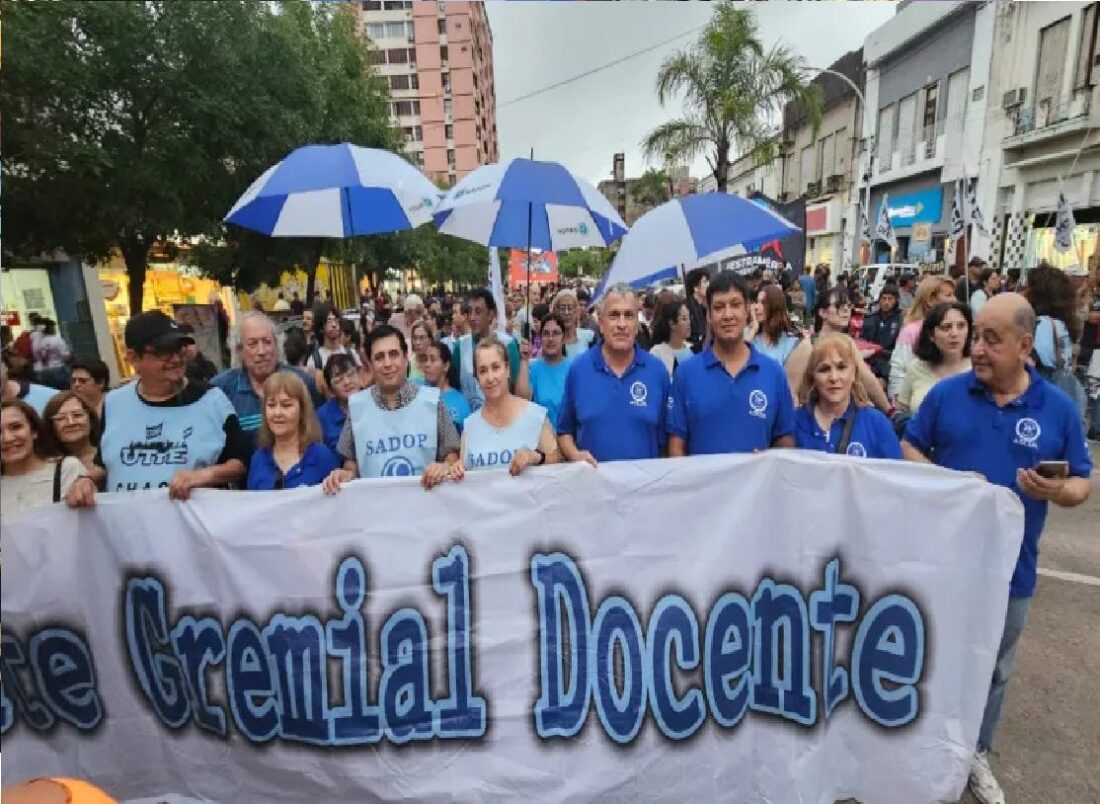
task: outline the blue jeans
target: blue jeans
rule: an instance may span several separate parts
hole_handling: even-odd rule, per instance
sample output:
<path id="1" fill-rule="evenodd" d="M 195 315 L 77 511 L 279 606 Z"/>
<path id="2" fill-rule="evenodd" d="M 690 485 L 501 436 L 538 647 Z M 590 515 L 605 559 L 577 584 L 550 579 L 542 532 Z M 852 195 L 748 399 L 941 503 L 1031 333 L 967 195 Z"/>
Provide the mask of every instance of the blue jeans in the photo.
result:
<path id="1" fill-rule="evenodd" d="M 1007 683 L 1012 674 L 1017 645 L 1025 624 L 1031 597 L 1009 597 L 1006 619 L 981 726 L 979 734 L 978 750 L 988 750 L 992 748 L 994 736 L 1000 721 Z"/>

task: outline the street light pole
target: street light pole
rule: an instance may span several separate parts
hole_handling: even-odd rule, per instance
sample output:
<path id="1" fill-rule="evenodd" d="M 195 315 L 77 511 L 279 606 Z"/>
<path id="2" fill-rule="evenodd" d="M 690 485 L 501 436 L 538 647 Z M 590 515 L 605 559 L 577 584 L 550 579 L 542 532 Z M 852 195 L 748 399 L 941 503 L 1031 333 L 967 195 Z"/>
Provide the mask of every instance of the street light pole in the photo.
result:
<path id="1" fill-rule="evenodd" d="M 842 80 L 850 86 L 855 93 L 859 102 L 861 114 L 866 114 L 867 106 L 864 94 L 857 84 L 848 76 L 833 69 L 809 66 L 803 66 L 803 70 L 832 75 Z M 870 214 L 871 177 L 873 169 L 874 149 L 874 135 L 872 134 L 867 138 L 868 146 L 868 159 L 866 179 L 866 200 L 865 205 L 868 229 L 871 229 Z M 862 218 L 860 211 L 859 193 L 857 193 L 856 215 L 857 241 L 862 242 L 863 233 L 862 228 Z M 869 260 L 874 247 L 874 239 L 872 235 L 868 244 L 869 250 Z"/>

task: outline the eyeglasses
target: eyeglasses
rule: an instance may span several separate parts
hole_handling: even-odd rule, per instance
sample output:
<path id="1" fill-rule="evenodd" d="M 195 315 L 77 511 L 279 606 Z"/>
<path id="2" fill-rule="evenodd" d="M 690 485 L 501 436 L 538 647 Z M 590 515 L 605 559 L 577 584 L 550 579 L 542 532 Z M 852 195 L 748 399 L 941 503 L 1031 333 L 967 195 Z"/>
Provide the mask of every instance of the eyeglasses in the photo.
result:
<path id="1" fill-rule="evenodd" d="M 185 347 L 182 343 L 164 347 L 147 347 L 142 352 L 142 357 L 151 357 L 162 362 L 167 362 L 173 358 L 181 356 Z"/>
<path id="2" fill-rule="evenodd" d="M 570 305 L 562 304 L 557 306 L 557 311 L 561 313 L 571 313 L 577 310 L 577 305 Z"/>
<path id="3" fill-rule="evenodd" d="M 88 420 L 88 416 L 86 412 L 82 411 L 72 411 L 57 414 L 51 417 L 52 422 L 60 424 L 68 421 L 75 423 L 82 423 Z"/>

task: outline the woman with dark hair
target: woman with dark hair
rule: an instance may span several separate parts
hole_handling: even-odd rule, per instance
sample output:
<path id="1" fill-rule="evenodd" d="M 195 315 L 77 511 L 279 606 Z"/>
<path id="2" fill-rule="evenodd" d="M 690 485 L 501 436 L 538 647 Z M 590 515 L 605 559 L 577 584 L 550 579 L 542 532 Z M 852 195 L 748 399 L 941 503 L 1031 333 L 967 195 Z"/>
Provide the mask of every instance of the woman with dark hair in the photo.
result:
<path id="1" fill-rule="evenodd" d="M 976 316 L 984 304 L 998 292 L 1000 288 L 1000 273 L 993 269 L 987 268 L 982 271 L 979 286 L 971 295 L 970 300 L 971 313 Z"/>
<path id="2" fill-rule="evenodd" d="M 437 388 L 440 392 L 440 397 L 460 435 L 465 421 L 470 414 L 470 407 L 461 391 L 457 388 L 459 380 L 457 367 L 454 363 L 452 353 L 449 347 L 441 341 L 436 340 L 429 343 L 425 351 L 422 363 L 424 381 L 426 385 Z"/>
<path id="3" fill-rule="evenodd" d="M 109 369 L 105 362 L 98 358 L 86 356 L 78 356 L 72 361 L 70 379 L 71 389 L 82 397 L 88 404 L 99 419 L 102 419 L 103 403 L 109 385 L 110 377 Z"/>
<path id="4" fill-rule="evenodd" d="M 1081 338 L 1081 323 L 1078 317 L 1076 293 L 1068 276 L 1063 271 L 1044 262 L 1027 273 L 1025 295 L 1035 312 L 1037 319 L 1035 332 L 1034 351 L 1038 372 L 1071 397 L 1083 415 L 1088 401 L 1083 387 L 1074 374 L 1074 344 Z"/>
<path id="5" fill-rule="evenodd" d="M 566 378 L 573 359 L 565 354 L 565 341 L 567 326 L 565 319 L 558 314 L 550 313 L 543 318 L 541 325 L 542 350 L 540 356 L 529 363 L 527 386 L 517 382 L 516 394 L 532 401 L 546 409 L 549 422 L 556 432 L 558 413 L 564 392 Z"/>
<path id="6" fill-rule="evenodd" d="M 908 365 L 897 400 L 897 411 L 910 416 L 916 412 L 927 393 L 939 380 L 971 370 L 970 355 L 972 320 L 970 308 L 958 302 L 940 303 L 930 310 L 923 322 L 914 353 L 915 357 Z"/>
<path id="7" fill-rule="evenodd" d="M 675 300 L 661 306 L 654 320 L 652 330 L 652 341 L 654 345 L 649 349 L 650 353 L 660 359 L 672 377 L 677 366 L 693 356 L 693 352 L 690 340 L 691 336 L 691 319 L 690 312 L 685 302 Z"/>
<path id="8" fill-rule="evenodd" d="M 0 403 L 0 511 L 5 516 L 11 516 L 33 508 L 62 501 L 80 477 L 86 477 L 87 473 L 79 459 L 71 456 L 60 457 L 49 429 L 31 406 L 22 400 L 14 399 Z"/>
<path id="9" fill-rule="evenodd" d="M 805 365 L 812 347 L 811 343 L 803 338 L 791 322 L 787 309 L 787 298 L 780 286 L 772 284 L 763 287 L 758 291 L 756 304 L 752 305 L 753 321 L 750 325 L 755 331 L 751 342 L 754 348 L 784 366 L 800 367 Z M 797 388 L 801 376 L 788 371 L 788 382 L 792 388 Z"/>
<path id="10" fill-rule="evenodd" d="M 61 454 L 78 458 L 84 466 L 86 472 L 97 481 L 105 479 L 105 469 L 96 465 L 100 433 L 99 419 L 92 407 L 79 395 L 72 390 L 60 392 L 54 396 L 46 406 L 43 413 L 43 420 L 51 429 L 55 444 Z"/>

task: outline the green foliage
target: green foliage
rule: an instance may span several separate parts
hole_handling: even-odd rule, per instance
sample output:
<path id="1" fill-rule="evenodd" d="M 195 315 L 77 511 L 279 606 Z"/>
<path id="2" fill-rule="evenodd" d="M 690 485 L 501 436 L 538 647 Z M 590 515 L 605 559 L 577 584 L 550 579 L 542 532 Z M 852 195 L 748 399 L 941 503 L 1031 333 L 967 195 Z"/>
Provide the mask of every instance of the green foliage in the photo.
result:
<path id="1" fill-rule="evenodd" d="M 564 279 L 570 279 L 582 276 L 589 277 L 599 276 L 606 272 L 614 255 L 614 251 L 610 249 L 574 249 L 559 253 L 559 275 Z"/>
<path id="2" fill-rule="evenodd" d="M 762 44 L 752 12 L 726 3 L 716 5 L 714 15 L 693 47 L 668 57 L 659 69 L 656 88 L 661 105 L 682 95 L 684 116 L 659 125 L 641 143 L 648 158 L 660 161 L 689 162 L 704 153 L 721 192 L 726 192 L 727 166 L 732 156 L 751 155 L 761 164 L 774 159 L 783 106 L 791 101 L 804 107 L 814 128 L 820 123 L 823 102 L 820 88 L 803 79 L 804 62 L 787 47 L 778 44 L 767 50 Z"/>
<path id="3" fill-rule="evenodd" d="M 104 257 L 117 247 L 125 259 L 130 279 L 131 311 L 139 310 L 149 250 L 157 240 L 178 235 L 201 238 L 193 257 L 199 266 L 224 282 L 252 286 L 301 260 L 313 275 L 321 241 L 277 242 L 221 225 L 222 217 L 253 180 L 292 149 L 306 143 L 350 141 L 366 146 L 395 147 L 398 141 L 388 122 L 386 88 L 370 68 L 369 47 L 355 32 L 353 12 L 340 4 L 222 0 L 216 3 L 172 2 L 86 2 L 62 0 L 58 2 L 12 4 L 4 9 L 6 60 L 0 109 L 4 122 L 3 164 L 7 221 L 5 246 L 23 257 L 58 249 L 90 261 Z"/>
<path id="4" fill-rule="evenodd" d="M 634 201 L 641 206 L 651 208 L 658 206 L 671 198 L 670 187 L 670 180 L 668 174 L 663 171 L 650 168 L 640 178 L 634 181 L 630 188 L 630 192 Z"/>

